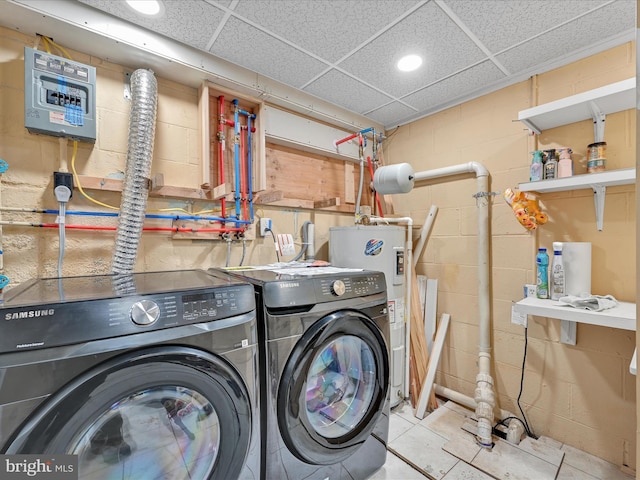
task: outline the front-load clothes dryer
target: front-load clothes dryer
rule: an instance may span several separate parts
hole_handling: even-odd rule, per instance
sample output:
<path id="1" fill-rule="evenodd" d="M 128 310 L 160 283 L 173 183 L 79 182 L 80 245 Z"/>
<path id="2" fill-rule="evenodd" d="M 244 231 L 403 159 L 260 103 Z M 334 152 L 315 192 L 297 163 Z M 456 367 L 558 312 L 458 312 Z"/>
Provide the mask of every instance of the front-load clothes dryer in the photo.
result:
<path id="1" fill-rule="evenodd" d="M 283 479 L 362 480 L 369 477 L 385 464 L 389 422 L 389 328 L 385 280 L 382 273 L 327 268 L 323 269 L 307 268 L 276 270 L 257 269 L 233 272 L 239 278 L 252 282 L 255 287 L 258 309 L 263 391 L 263 453 L 265 457 L 264 473 L 267 480 Z"/>
<path id="2" fill-rule="evenodd" d="M 256 311 L 253 286 L 227 277 L 215 278 L 200 270 L 43 279 L 31 281 L 5 293 L 0 311 L 0 454 L 76 455 L 80 480 L 149 479 L 257 479 L 261 477 Z"/>

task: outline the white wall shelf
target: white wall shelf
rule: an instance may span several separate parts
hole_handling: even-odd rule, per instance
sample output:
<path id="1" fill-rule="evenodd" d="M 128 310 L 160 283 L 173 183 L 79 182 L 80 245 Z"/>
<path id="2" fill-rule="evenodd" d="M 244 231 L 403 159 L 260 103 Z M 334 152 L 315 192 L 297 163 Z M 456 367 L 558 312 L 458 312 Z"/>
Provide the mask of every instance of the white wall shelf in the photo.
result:
<path id="1" fill-rule="evenodd" d="M 603 141 L 604 135 L 604 121 L 607 114 L 635 108 L 636 98 L 635 93 L 636 81 L 635 77 L 625 80 L 534 107 L 519 112 L 518 119 L 532 131 L 538 134 L 545 130 L 593 118 L 594 124 L 594 135 L 595 141 Z"/>
<path id="2" fill-rule="evenodd" d="M 558 319 L 563 322 L 581 323 L 634 331 L 636 330 L 636 303 L 619 302 L 618 306 L 598 312 L 566 306 L 557 301 L 532 297 L 527 297 L 515 303 L 514 310 L 518 313 Z M 636 376 L 637 350 L 635 350 L 629 367 L 629 372 Z M 564 341 L 564 329 L 561 333 L 561 341 L 575 345 L 575 327 L 572 331 L 573 337 L 572 341 Z"/>
<path id="3" fill-rule="evenodd" d="M 533 297 L 528 297 L 516 302 L 514 307 L 516 311 L 523 314 L 532 315 L 594 325 L 611 327 L 613 328 L 636 331 L 636 303 L 620 302 L 616 307 L 597 312 L 566 306 L 557 301 L 546 299 L 540 299 Z"/>
<path id="4" fill-rule="evenodd" d="M 635 184 L 636 176 L 636 168 L 628 168 L 598 173 L 577 175 L 570 177 L 522 183 L 519 186 L 520 191 L 533 191 L 541 193 L 566 191 L 591 188 L 594 193 L 594 198 L 597 228 L 600 232 L 603 228 L 604 205 L 606 190 L 606 186 L 613 186 Z"/>

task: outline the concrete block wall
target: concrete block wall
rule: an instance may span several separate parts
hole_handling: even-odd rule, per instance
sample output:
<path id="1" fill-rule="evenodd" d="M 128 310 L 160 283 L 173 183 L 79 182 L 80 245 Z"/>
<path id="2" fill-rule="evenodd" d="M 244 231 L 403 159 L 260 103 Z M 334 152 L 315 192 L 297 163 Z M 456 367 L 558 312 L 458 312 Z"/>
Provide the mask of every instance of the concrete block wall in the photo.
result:
<path id="1" fill-rule="evenodd" d="M 550 249 L 553 241 L 592 241 L 592 294 L 612 294 L 621 301 L 636 302 L 636 218 L 634 185 L 607 188 L 603 232 L 596 229 L 592 190 L 583 190 L 541 195 L 541 205 L 550 222 L 531 234 L 519 225 L 501 192 L 528 180 L 531 150 L 572 146 L 576 173 L 586 173 L 586 146 L 594 141 L 592 121 L 586 121 L 545 131 L 533 138 L 517 120 L 518 111 L 635 76 L 635 43 L 628 43 L 398 128 L 385 146 L 387 163 L 409 162 L 416 172 L 473 161 L 483 163 L 491 173 L 491 191 L 498 192 L 491 204 L 492 326 L 492 372 L 500 408 L 520 414 L 517 404 L 525 340 L 523 327 L 510 323 L 511 303 L 522 298 L 524 283 L 535 283 L 535 255 L 538 245 Z M 636 407 L 635 378 L 628 371 L 635 344 L 635 333 L 601 326 L 578 325 L 576 347 L 560 343 L 559 320 L 530 316 L 523 392 L 521 403 L 534 434 L 552 437 L 617 464 L 636 468 Z M 431 204 L 439 207 L 432 235 L 418 266 L 418 273 L 438 279 L 438 313 L 450 313 L 451 323 L 435 382 L 473 397 L 478 355 L 477 218 L 473 194 L 477 191 L 474 178 L 430 186 L 417 186 L 411 193 L 394 197 L 397 214 L 422 222 Z M 607 169 L 635 167 L 635 112 L 631 110 L 606 116 L 605 139 L 608 143 Z"/>
<path id="2" fill-rule="evenodd" d="M 1 206 L 58 209 L 53 193 L 53 171 L 71 170 L 73 142 L 51 136 L 30 134 L 24 127 L 24 46 L 35 47 L 37 38 L 7 29 L 0 29 L 0 94 L 2 109 L 0 120 L 0 157 L 10 164 L 8 171 L 0 177 Z M 158 83 L 158 108 L 151 176 L 162 173 L 167 186 L 198 188 L 204 181 L 201 172 L 198 102 L 198 90 L 163 78 L 161 72 L 155 72 Z M 124 94 L 126 75 L 131 69 L 83 53 L 68 45 L 64 45 L 75 61 L 93 65 L 97 70 L 97 139 L 95 144 L 79 143 L 75 163 L 77 174 L 95 177 L 122 178 L 126 163 L 130 105 Z M 6 225 L 1 227 L 4 273 L 11 279 L 10 288 L 30 278 L 57 276 L 58 248 L 58 231 L 51 229 Z M 134 271 L 150 271 L 218 267 L 227 265 L 227 244 L 219 240 L 172 239 L 171 233 L 143 233 Z M 110 274 L 115 232 L 67 231 L 63 275 Z M 302 242 L 300 227 L 308 219 L 316 223 L 316 245 L 319 255 L 328 256 L 328 230 L 330 225 L 353 224 L 353 216 L 329 212 L 318 212 L 259 206 L 255 214 L 272 218 L 275 233 L 292 233 L 296 242 Z M 244 266 L 276 262 L 276 257 L 272 236 L 245 242 Z M 147 210 L 185 209 L 194 212 L 219 208 L 218 203 L 149 197 Z M 2 221 L 54 223 L 55 215 L 0 212 Z M 69 216 L 67 224 L 104 225 L 117 226 L 117 219 L 111 218 Z M 68 210 L 109 211 L 85 199 L 76 189 Z M 121 194 L 87 189 L 86 193 L 100 202 L 119 207 Z M 243 255 L 243 242 L 233 241 L 228 265 L 239 265 Z M 171 226 L 170 220 L 147 220 L 148 226 Z"/>

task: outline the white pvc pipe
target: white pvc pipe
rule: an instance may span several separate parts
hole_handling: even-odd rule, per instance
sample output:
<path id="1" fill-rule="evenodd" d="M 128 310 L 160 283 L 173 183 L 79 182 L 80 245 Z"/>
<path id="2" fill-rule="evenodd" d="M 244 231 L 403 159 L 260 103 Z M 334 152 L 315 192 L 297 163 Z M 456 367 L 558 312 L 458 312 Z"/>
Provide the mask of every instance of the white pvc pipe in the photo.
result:
<path id="1" fill-rule="evenodd" d="M 489 246 L 489 199 L 488 184 L 489 172 L 484 166 L 476 162 L 467 163 L 415 173 L 409 164 L 392 165 L 378 168 L 374 177 L 374 186 L 377 191 L 392 193 L 408 192 L 415 182 L 439 179 L 463 174 L 474 173 L 477 180 L 476 202 L 478 209 L 478 275 L 479 309 L 479 354 L 478 365 L 479 369 L 476 379 L 475 401 L 478 420 L 478 434 L 476 440 L 482 446 L 490 449 L 492 445 L 493 409 L 495 405 L 495 396 L 490 369 L 491 350 L 490 345 L 490 297 Z"/>
<path id="2" fill-rule="evenodd" d="M 475 173 L 477 177 L 488 177 L 489 173 L 487 169 L 482 164 L 475 162 L 468 162 L 468 163 L 451 166 L 415 173 L 412 178 L 416 182 L 441 178 L 468 173 Z"/>
<path id="3" fill-rule="evenodd" d="M 413 219 L 410 217 L 400 217 L 396 218 L 378 217 L 370 217 L 371 223 L 407 223 L 406 250 L 405 272 L 406 282 L 406 287 L 404 303 L 405 315 L 405 378 L 403 395 L 408 399 L 410 395 L 409 391 L 410 383 L 409 373 L 410 359 L 410 340 L 411 304 L 412 280 L 411 269 L 413 265 L 412 256 L 413 247 L 412 236 Z"/>
<path id="4" fill-rule="evenodd" d="M 475 411 L 477 404 L 473 398 L 452 389 L 434 383 L 434 390 L 435 394 Z M 497 409 L 500 420 L 514 416 L 514 413 L 501 409 Z"/>

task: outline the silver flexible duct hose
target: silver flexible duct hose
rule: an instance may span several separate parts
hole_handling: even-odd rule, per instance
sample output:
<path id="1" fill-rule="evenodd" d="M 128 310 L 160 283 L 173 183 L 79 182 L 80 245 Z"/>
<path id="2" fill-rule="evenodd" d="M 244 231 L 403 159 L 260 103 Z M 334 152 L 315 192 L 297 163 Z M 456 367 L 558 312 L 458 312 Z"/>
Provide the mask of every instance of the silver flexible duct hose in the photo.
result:
<path id="1" fill-rule="evenodd" d="M 130 121 L 125 176 L 121 202 L 119 219 L 112 265 L 112 274 L 128 274 L 133 272 L 143 226 L 149 189 L 149 180 L 155 132 L 157 105 L 157 81 L 152 71 L 139 69 L 132 74 L 130 80 L 132 98 L 131 103 Z"/>

